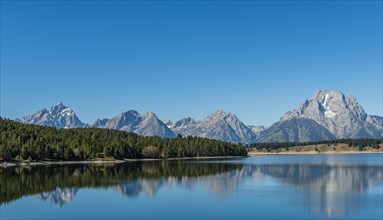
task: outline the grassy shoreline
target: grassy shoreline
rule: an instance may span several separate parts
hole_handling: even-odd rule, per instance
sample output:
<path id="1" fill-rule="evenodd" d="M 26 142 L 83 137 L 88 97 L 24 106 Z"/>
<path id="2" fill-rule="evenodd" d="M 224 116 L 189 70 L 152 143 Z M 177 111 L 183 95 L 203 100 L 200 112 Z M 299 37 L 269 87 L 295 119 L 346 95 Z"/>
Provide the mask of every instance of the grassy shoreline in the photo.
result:
<path id="1" fill-rule="evenodd" d="M 293 154 L 299 155 L 330 154 L 360 154 L 379 153 L 383 153 L 383 144 L 379 144 L 379 148 L 368 147 L 362 150 L 356 147 L 350 147 L 346 144 L 329 145 L 325 144 L 320 144 L 318 145 L 296 146 L 295 147 L 283 148 L 273 149 L 269 150 L 263 149 L 253 149 L 248 151 L 248 155 L 252 156 L 253 155 L 295 155 Z"/>
<path id="2" fill-rule="evenodd" d="M 42 166 L 57 165 L 80 164 L 114 164 L 125 163 L 143 161 L 149 161 L 172 160 L 204 160 L 225 159 L 229 159 L 244 158 L 248 156 L 212 156 L 210 157 L 192 157 L 170 158 L 156 158 L 134 159 L 127 159 L 105 160 L 98 160 L 76 161 L 44 161 L 22 162 L 17 161 L 13 162 L 0 162 L 0 167 L 5 168 L 10 167 L 33 166 Z"/>

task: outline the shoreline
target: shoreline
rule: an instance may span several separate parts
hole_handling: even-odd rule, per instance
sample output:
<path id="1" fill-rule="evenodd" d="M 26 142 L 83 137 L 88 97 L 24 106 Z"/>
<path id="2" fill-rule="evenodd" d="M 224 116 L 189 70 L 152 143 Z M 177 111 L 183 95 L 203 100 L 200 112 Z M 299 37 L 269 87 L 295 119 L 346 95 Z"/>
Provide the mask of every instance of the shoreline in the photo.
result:
<path id="1" fill-rule="evenodd" d="M 358 149 L 357 147 L 351 147 L 346 144 L 329 145 L 327 144 L 320 144 L 316 145 L 295 146 L 286 148 L 271 149 L 268 151 L 265 149 L 252 149 L 248 151 L 248 156 L 257 155 L 310 155 L 333 154 L 364 154 L 383 153 L 383 143 L 378 148 L 366 147 L 362 149 Z"/>
<path id="2" fill-rule="evenodd" d="M 179 160 L 204 160 L 223 159 L 227 159 L 244 158 L 248 156 L 211 156 L 209 157 L 192 157 L 170 158 L 155 158 L 133 159 L 128 159 L 106 160 L 100 160 L 78 161 L 46 161 L 24 162 L 0 162 L 0 168 L 18 167 L 31 166 L 40 166 L 59 165 L 82 164 L 117 164 L 133 162 L 148 161 L 159 161 L 166 160 L 170 161 Z"/>
<path id="3" fill-rule="evenodd" d="M 346 154 L 383 154 L 383 151 L 375 151 L 377 152 L 369 151 L 350 151 L 328 152 L 321 152 L 311 151 L 307 151 L 305 152 L 248 152 L 248 156 L 268 155 L 325 155 L 323 154 L 327 155 Z"/>

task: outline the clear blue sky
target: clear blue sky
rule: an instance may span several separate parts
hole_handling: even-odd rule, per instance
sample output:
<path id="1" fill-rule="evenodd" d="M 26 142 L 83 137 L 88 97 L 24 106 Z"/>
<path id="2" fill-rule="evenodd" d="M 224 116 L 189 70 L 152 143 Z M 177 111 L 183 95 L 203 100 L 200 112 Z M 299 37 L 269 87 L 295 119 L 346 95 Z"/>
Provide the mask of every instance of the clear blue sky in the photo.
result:
<path id="1" fill-rule="evenodd" d="M 1 0 L 1 116 L 11 118 L 25 116 L 43 108 L 48 108 L 60 101 L 73 108 L 82 121 L 90 123 L 97 118 L 112 117 L 123 111 L 134 109 L 140 112 L 153 111 L 162 119 L 176 120 L 189 116 L 201 120 L 209 113 L 217 109 L 235 113 L 244 123 L 270 125 L 287 111 L 293 109 L 319 89 L 335 89 L 356 97 L 367 113 L 382 115 L 382 1 L 272 1 L 144 1 L 7 1 Z"/>

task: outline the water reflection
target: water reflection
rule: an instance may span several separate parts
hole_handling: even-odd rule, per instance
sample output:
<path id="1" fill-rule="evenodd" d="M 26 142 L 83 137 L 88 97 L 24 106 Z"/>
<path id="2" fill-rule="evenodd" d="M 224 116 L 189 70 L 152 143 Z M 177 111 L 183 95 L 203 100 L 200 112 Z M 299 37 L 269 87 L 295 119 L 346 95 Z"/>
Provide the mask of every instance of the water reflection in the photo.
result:
<path id="1" fill-rule="evenodd" d="M 73 200 L 78 190 L 77 188 L 57 188 L 54 190 L 49 192 L 45 192 L 35 195 L 36 197 L 37 198 L 44 201 L 48 201 L 47 200 L 60 207 L 62 207 L 65 203 L 69 203 L 72 199 Z"/>
<path id="2" fill-rule="evenodd" d="M 133 163 L 116 165 L 112 166 L 80 165 L 22 168 L 0 169 L 0 203 L 4 204 L 27 195 L 33 195 L 39 199 L 51 202 L 60 207 L 74 199 L 79 189 L 84 187 L 113 189 L 117 193 L 130 198 L 136 197 L 142 194 L 148 197 L 153 197 L 162 187 L 181 187 L 187 189 L 192 189 L 197 186 L 203 186 L 211 192 L 221 196 L 241 190 L 241 185 L 246 180 L 254 181 L 268 177 L 290 190 L 292 202 L 304 209 L 318 213 L 322 216 L 331 217 L 342 217 L 351 212 L 356 212 L 372 203 L 382 203 L 382 198 L 372 201 L 368 197 L 363 197 L 364 193 L 375 186 L 382 186 L 383 180 L 383 170 L 381 165 L 345 165 L 323 164 L 290 164 L 268 165 L 184 162 L 168 161 Z M 263 186 L 262 190 L 268 190 L 272 191 L 271 187 Z M 381 197 L 383 193 L 381 189 L 377 194 Z"/>
<path id="3" fill-rule="evenodd" d="M 369 205 L 365 198 L 359 196 L 375 185 L 381 184 L 383 180 L 383 170 L 381 166 L 349 165 L 271 165 L 263 166 L 261 165 L 256 167 L 263 173 L 279 180 L 287 185 L 300 186 L 302 198 L 301 205 L 307 209 L 312 210 L 326 217 L 339 217 L 346 216 L 348 213 L 357 211 L 363 207 Z M 382 189 L 378 193 L 382 195 Z"/>
<path id="4" fill-rule="evenodd" d="M 200 182 L 200 178 L 210 176 L 215 182 L 219 180 L 220 175 L 226 178 L 232 170 L 240 170 L 244 167 L 239 164 L 211 163 L 200 163 L 176 161 L 153 161 L 151 162 L 142 162 L 112 165 L 74 165 L 52 166 L 21 167 L 15 168 L 0 168 L 0 204 L 7 203 L 27 195 L 37 195 L 38 199 L 48 200 L 59 206 L 70 201 L 75 196 L 68 196 L 65 189 L 74 189 L 76 193 L 78 188 L 112 188 L 121 194 L 131 197 L 135 197 L 143 192 L 150 197 L 154 195 L 163 185 L 173 183 L 191 188 L 195 185 L 196 182 Z M 221 181 L 223 185 L 227 185 L 229 181 Z"/>

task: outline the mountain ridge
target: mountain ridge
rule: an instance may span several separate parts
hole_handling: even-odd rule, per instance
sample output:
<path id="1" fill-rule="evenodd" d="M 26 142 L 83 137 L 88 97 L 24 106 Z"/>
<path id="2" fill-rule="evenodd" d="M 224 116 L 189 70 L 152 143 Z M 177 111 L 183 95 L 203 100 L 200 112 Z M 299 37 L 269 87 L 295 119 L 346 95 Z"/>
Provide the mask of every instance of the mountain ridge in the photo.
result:
<path id="1" fill-rule="evenodd" d="M 287 112 L 276 122 L 267 128 L 261 125 L 256 126 L 246 125 L 234 114 L 229 112 L 225 112 L 219 109 L 211 113 L 202 120 L 196 120 L 190 117 L 184 118 L 177 121 L 165 120 L 160 120 L 154 112 L 147 112 L 142 115 L 135 110 L 130 110 L 121 113 L 112 118 L 108 118 L 98 119 L 90 125 L 82 122 L 77 116 L 72 109 L 64 105 L 60 102 L 52 107 L 49 111 L 44 108 L 31 115 L 15 120 L 19 122 L 64 128 L 89 127 L 123 130 L 146 136 L 156 136 L 174 138 L 178 134 L 185 136 L 190 135 L 222 140 L 231 142 L 248 144 L 256 142 L 273 141 L 271 142 L 286 141 L 309 141 L 323 139 L 325 140 L 337 138 L 383 138 L 383 117 L 375 115 L 368 115 L 354 97 L 350 96 L 346 96 L 341 92 L 337 90 L 319 90 L 313 95 L 311 99 L 307 99 L 296 108 Z"/>

